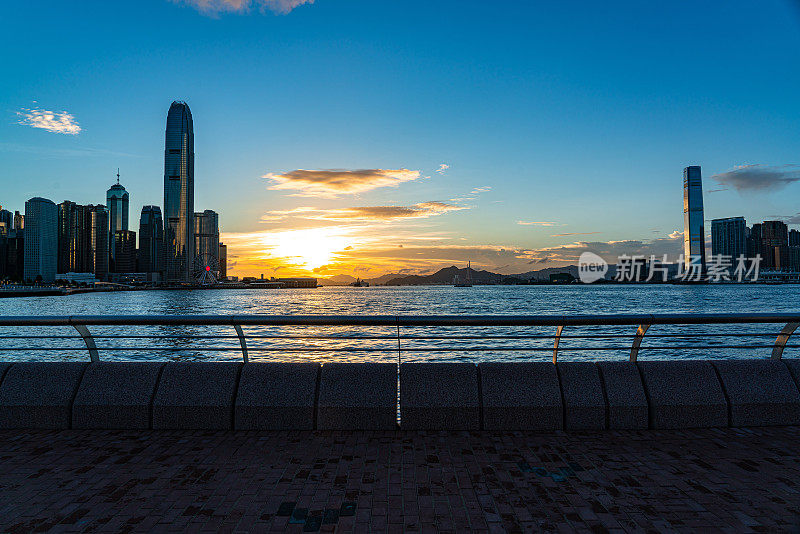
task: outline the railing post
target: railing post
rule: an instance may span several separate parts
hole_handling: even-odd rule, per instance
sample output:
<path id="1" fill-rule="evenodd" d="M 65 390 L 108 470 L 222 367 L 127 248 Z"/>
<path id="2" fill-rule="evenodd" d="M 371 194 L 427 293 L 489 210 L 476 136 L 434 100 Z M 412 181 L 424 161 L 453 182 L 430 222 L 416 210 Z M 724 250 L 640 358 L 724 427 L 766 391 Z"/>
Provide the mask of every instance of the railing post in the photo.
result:
<path id="1" fill-rule="evenodd" d="M 557 329 L 556 335 L 554 340 L 553 359 L 553 364 L 557 364 L 557 355 L 561 336 L 564 326 L 560 325 Z"/>
<path id="2" fill-rule="evenodd" d="M 93 338 L 89 330 L 85 325 L 77 324 L 71 325 L 76 329 L 83 339 L 89 352 L 90 358 L 92 362 L 99 362 L 99 354 L 97 349 Z"/>
<path id="3" fill-rule="evenodd" d="M 781 360 L 782 354 L 789 338 L 798 327 L 800 323 L 796 322 L 792 322 L 785 325 L 776 339 L 772 352 L 771 359 Z"/>
<path id="4" fill-rule="evenodd" d="M 637 362 L 638 354 L 642 340 L 645 334 L 651 325 L 649 324 L 643 324 L 638 326 L 631 348 L 630 359 L 631 362 Z"/>
<path id="5" fill-rule="evenodd" d="M 237 333 L 240 342 L 243 359 L 244 363 L 249 363 L 248 353 L 245 336 L 241 327 L 239 324 L 233 324 L 234 327 Z"/>

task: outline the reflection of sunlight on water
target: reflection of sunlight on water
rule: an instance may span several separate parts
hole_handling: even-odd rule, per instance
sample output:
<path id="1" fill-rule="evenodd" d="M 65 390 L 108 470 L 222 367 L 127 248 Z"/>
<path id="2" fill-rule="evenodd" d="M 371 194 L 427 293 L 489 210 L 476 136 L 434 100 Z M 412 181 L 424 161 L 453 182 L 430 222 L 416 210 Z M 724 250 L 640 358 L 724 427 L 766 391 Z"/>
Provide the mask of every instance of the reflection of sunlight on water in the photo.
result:
<path id="1" fill-rule="evenodd" d="M 800 296 L 800 285 L 776 286 L 629 286 L 567 287 L 563 286 L 475 287 L 468 291 L 454 291 L 451 287 L 347 288 L 300 290 L 145 291 L 11 299 L 2 302 L 4 315 L 51 314 L 177 315 L 186 314 L 340 314 L 355 315 L 484 314 L 695 313 L 795 311 L 791 306 Z M 251 361 L 303 361 L 398 362 L 397 331 L 392 327 L 283 327 L 245 326 Z M 551 361 L 553 339 L 530 336 L 553 336 L 555 327 L 401 328 L 401 361 Z M 239 340 L 233 327 L 184 326 L 180 327 L 144 326 L 140 327 L 89 327 L 95 336 L 142 336 L 135 338 L 96 338 L 102 360 L 242 360 Z M 770 349 L 713 349 L 730 345 L 771 345 L 782 325 L 656 326 L 647 331 L 640 359 L 663 359 L 677 356 L 699 358 L 770 356 Z M 72 328 L 0 329 L 0 335 L 62 335 L 71 339 L 0 339 L 0 360 L 63 359 L 87 361 L 88 355 L 82 340 Z M 565 327 L 558 354 L 561 360 L 627 359 L 636 327 Z M 567 336 L 615 334 L 620 338 L 572 338 Z M 699 345 L 710 347 L 704 351 L 673 348 Z M 798 349 L 788 348 L 784 357 L 798 356 Z M 760 337 L 739 337 L 743 333 L 767 333 Z M 687 334 L 682 338 L 658 336 L 667 334 Z M 57 347 L 70 347 L 67 351 L 45 350 Z M 513 347 L 524 350 L 502 351 Z M 126 351 L 111 351 L 112 346 Z"/>

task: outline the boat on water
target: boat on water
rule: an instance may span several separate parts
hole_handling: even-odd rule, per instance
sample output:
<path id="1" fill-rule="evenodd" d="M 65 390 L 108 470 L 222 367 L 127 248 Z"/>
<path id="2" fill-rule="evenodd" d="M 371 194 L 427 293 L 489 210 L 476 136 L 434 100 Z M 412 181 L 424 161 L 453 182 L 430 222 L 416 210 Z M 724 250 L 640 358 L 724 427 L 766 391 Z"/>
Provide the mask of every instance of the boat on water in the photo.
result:
<path id="1" fill-rule="evenodd" d="M 357 278 L 356 281 L 350 284 L 353 287 L 369 287 L 370 285 L 367 281 Z"/>
<path id="2" fill-rule="evenodd" d="M 464 280 L 461 280 L 458 274 L 455 275 L 453 282 L 454 287 L 472 287 L 471 272 L 471 262 L 468 261 L 468 265 L 466 277 Z"/>

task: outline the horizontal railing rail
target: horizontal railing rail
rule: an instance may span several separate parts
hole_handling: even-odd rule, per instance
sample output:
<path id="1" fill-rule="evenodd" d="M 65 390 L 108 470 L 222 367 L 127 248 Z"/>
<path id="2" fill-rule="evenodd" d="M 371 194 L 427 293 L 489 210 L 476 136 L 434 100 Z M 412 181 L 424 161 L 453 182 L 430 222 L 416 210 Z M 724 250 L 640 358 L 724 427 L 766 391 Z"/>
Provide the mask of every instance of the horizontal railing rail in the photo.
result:
<path id="1" fill-rule="evenodd" d="M 606 350 L 629 350 L 629 361 L 636 361 L 640 350 L 701 349 L 772 349 L 771 358 L 780 359 L 785 348 L 798 348 L 787 342 L 800 324 L 800 313 L 743 313 L 739 314 L 621 314 L 599 315 L 170 315 L 121 315 L 11 316 L 0 317 L 0 328 L 37 327 L 72 327 L 78 335 L 45 335 L 38 331 L 29 335 L 0 334 L 0 339 L 81 339 L 93 362 L 99 360 L 99 351 L 187 351 L 187 346 L 169 347 L 96 345 L 101 340 L 128 339 L 156 339 L 181 341 L 237 339 L 239 346 L 202 346 L 197 349 L 212 352 L 237 351 L 248 362 L 250 352 L 396 352 L 400 361 L 403 352 L 440 352 L 449 351 L 480 352 L 552 351 L 553 362 L 557 360 L 562 340 L 631 339 L 630 345 L 569 347 L 569 351 Z M 91 332 L 88 327 L 139 327 L 143 326 L 180 327 L 233 327 L 235 334 L 217 333 L 209 335 L 186 333 L 171 335 L 114 334 Z M 390 327 L 392 334 L 283 334 L 245 333 L 242 327 Z M 423 335 L 418 333 L 402 333 L 400 329 L 416 329 L 425 327 L 444 328 L 556 327 L 554 334 L 512 334 L 480 333 Z M 652 326 L 773 325 L 782 325 L 780 332 L 752 332 L 744 331 L 722 332 L 683 332 L 647 333 Z M 553 339 L 553 347 L 492 345 L 404 346 L 402 342 L 447 340 L 452 341 L 537 340 Z M 759 343 L 741 344 L 719 343 L 701 345 L 641 345 L 646 338 L 669 339 L 683 341 L 699 338 L 730 338 L 734 337 L 753 338 L 764 337 L 775 338 L 772 344 Z M 345 341 L 396 341 L 396 346 L 314 346 L 308 343 L 320 340 L 332 342 Z M 628 333 L 565 333 L 565 329 L 576 327 L 626 327 L 636 327 Z M 265 340 L 304 340 L 308 345 L 297 347 L 247 345 L 248 339 L 252 341 Z M 0 346 L 0 350 L 14 352 L 36 350 L 36 347 Z M 76 347 L 47 347 L 40 350 L 67 351 Z"/>

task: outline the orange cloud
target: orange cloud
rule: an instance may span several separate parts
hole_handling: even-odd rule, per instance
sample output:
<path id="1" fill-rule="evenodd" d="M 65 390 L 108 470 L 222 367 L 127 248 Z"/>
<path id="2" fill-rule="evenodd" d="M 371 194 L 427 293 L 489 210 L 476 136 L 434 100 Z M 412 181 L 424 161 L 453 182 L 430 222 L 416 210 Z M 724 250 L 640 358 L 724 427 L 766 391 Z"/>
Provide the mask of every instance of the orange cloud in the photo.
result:
<path id="1" fill-rule="evenodd" d="M 300 169 L 281 174 L 269 173 L 263 177 L 273 182 L 269 189 L 278 190 L 296 190 L 293 196 L 332 198 L 345 194 L 357 194 L 383 187 L 395 187 L 402 183 L 412 181 L 420 178 L 420 171 L 404 169 L 391 170 L 387 169 L 369 169 L 347 170 L 338 169 L 322 170 L 309 170 Z"/>

